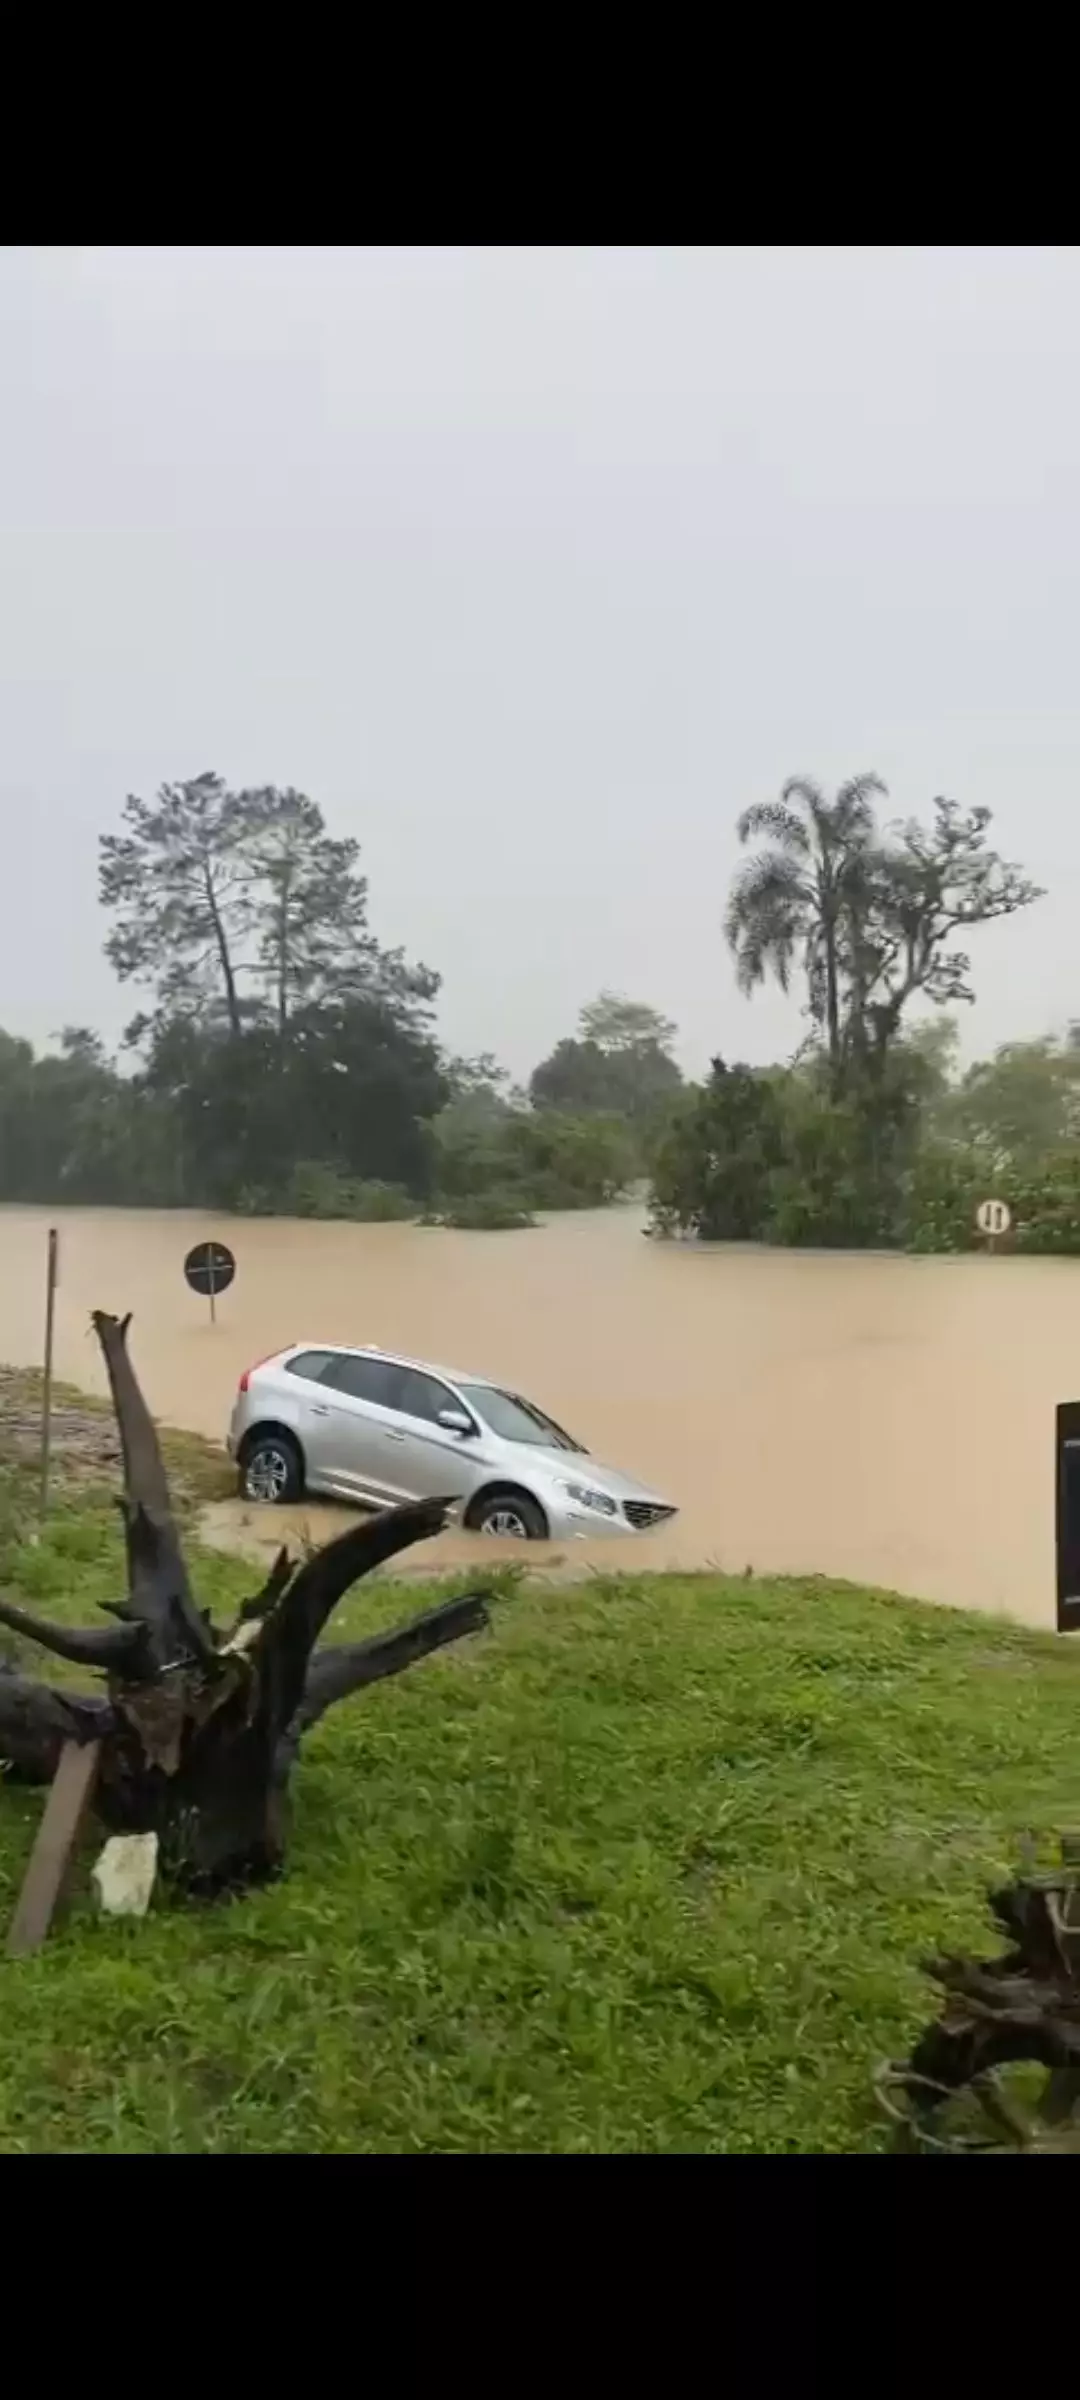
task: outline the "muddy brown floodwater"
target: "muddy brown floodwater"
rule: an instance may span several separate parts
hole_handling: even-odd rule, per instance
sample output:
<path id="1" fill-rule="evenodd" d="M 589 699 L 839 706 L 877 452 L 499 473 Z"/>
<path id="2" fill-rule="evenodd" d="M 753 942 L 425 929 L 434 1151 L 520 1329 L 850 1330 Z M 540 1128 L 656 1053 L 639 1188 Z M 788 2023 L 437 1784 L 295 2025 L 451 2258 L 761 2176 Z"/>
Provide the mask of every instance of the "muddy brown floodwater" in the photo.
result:
<path id="1" fill-rule="evenodd" d="M 56 1372 L 94 1390 L 102 1379 L 88 1320 L 91 1306 L 134 1312 L 133 1351 L 153 1409 L 162 1419 L 221 1438 L 242 1368 L 291 1340 L 373 1342 L 501 1377 L 533 1396 L 599 1456 L 639 1474 L 680 1504 L 680 1518 L 658 1538 L 590 1544 L 573 1561 L 609 1568 L 719 1565 L 727 1570 L 821 1572 L 1048 1624 L 1053 1622 L 1053 1414 L 1056 1401 L 1080 1396 L 1080 1266 L 1069 1262 L 815 1254 L 658 1244 L 644 1239 L 634 1209 L 560 1218 L 532 1232 L 480 1235 L 394 1225 L 366 1227 L 141 1212 L 0 1210 L 0 1358 L 24 1365 L 41 1359 L 46 1231 L 51 1216 L 62 1232 Z M 182 1280 L 181 1261 L 194 1240 L 214 1235 L 235 1249 L 239 1272 L 214 1325 Z M 481 1554 L 490 1564 L 492 1545 L 457 1536 L 431 1547 L 430 1563 Z"/>

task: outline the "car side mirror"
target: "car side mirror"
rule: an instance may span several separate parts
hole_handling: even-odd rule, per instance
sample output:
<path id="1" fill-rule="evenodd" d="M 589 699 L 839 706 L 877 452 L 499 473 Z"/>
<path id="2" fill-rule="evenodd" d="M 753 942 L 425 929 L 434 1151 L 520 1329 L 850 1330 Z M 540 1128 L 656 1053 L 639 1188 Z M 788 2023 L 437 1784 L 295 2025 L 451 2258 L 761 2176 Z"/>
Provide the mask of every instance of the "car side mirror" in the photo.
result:
<path id="1" fill-rule="evenodd" d="M 439 1411 L 437 1421 L 443 1429 L 465 1436 L 470 1436 L 476 1431 L 473 1422 L 463 1411 L 452 1408 L 446 1408 Z"/>

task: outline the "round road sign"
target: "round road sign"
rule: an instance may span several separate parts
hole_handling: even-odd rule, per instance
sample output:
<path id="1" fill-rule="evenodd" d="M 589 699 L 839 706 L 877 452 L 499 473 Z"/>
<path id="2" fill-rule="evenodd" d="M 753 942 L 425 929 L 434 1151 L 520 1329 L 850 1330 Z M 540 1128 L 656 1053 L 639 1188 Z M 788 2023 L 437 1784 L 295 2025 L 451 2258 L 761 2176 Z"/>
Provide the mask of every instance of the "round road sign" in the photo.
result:
<path id="1" fill-rule="evenodd" d="M 1011 1225 L 1011 1213 L 1007 1204 L 997 1199 L 988 1199 L 980 1203 L 976 1212 L 976 1227 L 986 1237 L 998 1237 L 1007 1234 Z"/>
<path id="2" fill-rule="evenodd" d="M 201 1296 L 212 1298 L 228 1289 L 234 1278 L 236 1269 L 234 1256 L 226 1246 L 218 1242 L 207 1241 L 194 1246 L 184 1260 L 184 1275 L 189 1286 Z"/>

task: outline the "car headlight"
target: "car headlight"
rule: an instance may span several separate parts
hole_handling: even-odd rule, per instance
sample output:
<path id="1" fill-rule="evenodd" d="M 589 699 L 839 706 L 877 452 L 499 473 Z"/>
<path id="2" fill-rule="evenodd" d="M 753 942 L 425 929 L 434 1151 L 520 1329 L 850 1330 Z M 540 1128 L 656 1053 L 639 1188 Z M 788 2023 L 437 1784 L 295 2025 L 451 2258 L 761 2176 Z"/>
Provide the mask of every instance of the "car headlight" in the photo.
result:
<path id="1" fill-rule="evenodd" d="M 618 1503 L 609 1496 L 592 1488 L 577 1483 L 565 1482 L 562 1487 L 572 1501 L 583 1508 L 608 1516 L 614 1516 L 617 1512 Z"/>

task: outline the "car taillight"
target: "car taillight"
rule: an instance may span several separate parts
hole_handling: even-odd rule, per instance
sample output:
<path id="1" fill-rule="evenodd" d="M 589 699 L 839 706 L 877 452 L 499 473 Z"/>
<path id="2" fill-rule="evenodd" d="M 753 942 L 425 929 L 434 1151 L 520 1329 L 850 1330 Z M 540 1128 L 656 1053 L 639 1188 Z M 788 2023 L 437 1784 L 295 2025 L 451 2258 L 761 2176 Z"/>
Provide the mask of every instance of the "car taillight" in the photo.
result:
<path id="1" fill-rule="evenodd" d="M 282 1354 L 273 1353 L 259 1359 L 246 1369 L 242 1374 L 239 1380 L 238 1390 L 241 1395 L 246 1394 L 248 1390 L 251 1376 L 256 1373 L 262 1365 L 270 1363 L 272 1359 Z"/>

